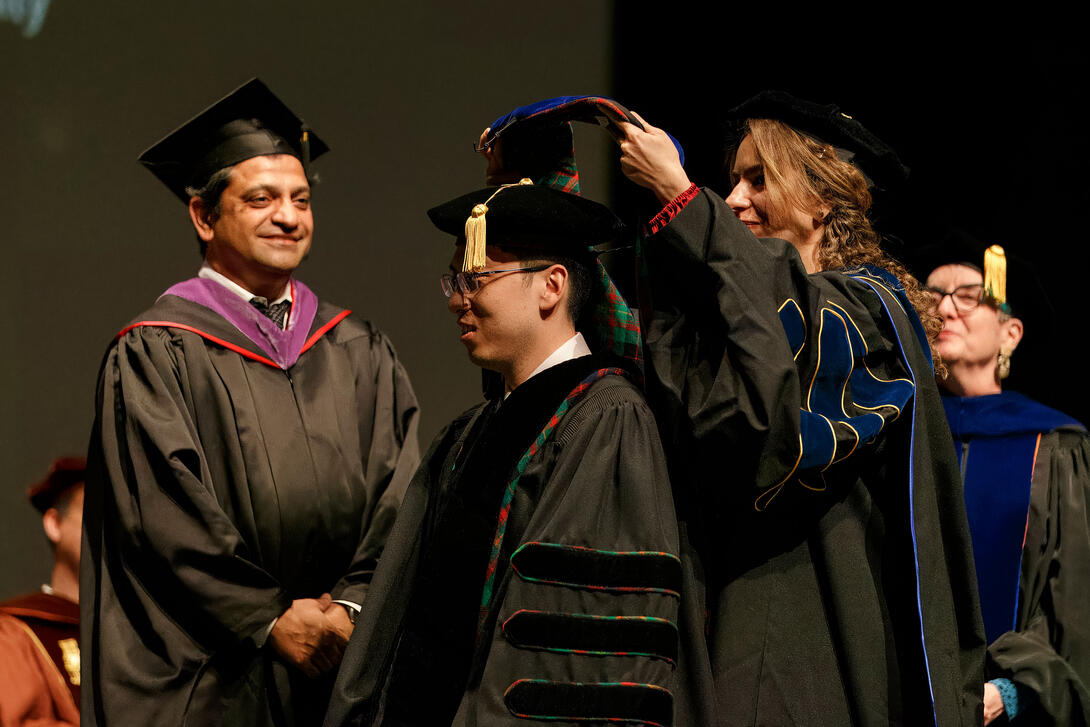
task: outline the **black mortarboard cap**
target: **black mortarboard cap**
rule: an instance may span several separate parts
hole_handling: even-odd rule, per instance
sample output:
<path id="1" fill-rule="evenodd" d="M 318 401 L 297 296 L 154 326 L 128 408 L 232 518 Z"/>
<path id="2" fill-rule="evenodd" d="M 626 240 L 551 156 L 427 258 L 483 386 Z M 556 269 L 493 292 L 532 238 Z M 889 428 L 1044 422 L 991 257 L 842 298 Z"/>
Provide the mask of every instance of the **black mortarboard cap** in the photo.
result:
<path id="1" fill-rule="evenodd" d="M 40 512 L 44 514 L 49 508 L 54 507 L 59 498 L 69 489 L 84 482 L 86 471 L 86 458 L 78 456 L 60 457 L 53 462 L 45 479 L 29 487 L 27 491 L 27 496 L 32 505 Z"/>
<path id="2" fill-rule="evenodd" d="M 728 113 L 728 135 L 735 141 L 740 140 L 745 121 L 749 119 L 772 119 L 786 124 L 795 130 L 820 142 L 833 146 L 842 160 L 851 162 L 860 170 L 872 185 L 884 190 L 895 189 L 907 180 L 910 170 L 902 163 L 893 149 L 834 104 L 819 104 L 798 98 L 784 91 L 766 90 L 745 101 Z"/>
<path id="3" fill-rule="evenodd" d="M 305 170 L 311 160 L 328 151 L 328 146 L 260 80 L 255 77 L 187 122 L 141 154 L 138 160 L 184 202 L 189 203 L 188 187 L 202 187 L 216 171 L 257 156 L 280 154 L 289 154 L 301 160 Z"/>
<path id="4" fill-rule="evenodd" d="M 623 229 L 623 224 L 607 207 L 584 197 L 560 191 L 547 186 L 525 183 L 503 187 L 487 187 L 461 196 L 428 210 L 428 216 L 437 228 L 458 238 L 466 238 L 467 220 L 474 216 L 487 219 L 487 244 L 503 247 L 524 247 L 579 258 L 594 256 L 593 247 L 616 239 Z M 481 205 L 486 205 L 485 213 L 476 214 Z"/>

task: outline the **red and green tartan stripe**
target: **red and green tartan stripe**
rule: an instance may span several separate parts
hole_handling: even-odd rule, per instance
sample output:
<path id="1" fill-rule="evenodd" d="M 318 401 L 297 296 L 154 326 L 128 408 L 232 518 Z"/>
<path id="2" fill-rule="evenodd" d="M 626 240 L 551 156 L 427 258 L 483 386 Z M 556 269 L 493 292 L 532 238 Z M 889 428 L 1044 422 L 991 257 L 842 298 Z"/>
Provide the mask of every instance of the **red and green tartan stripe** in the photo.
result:
<path id="1" fill-rule="evenodd" d="M 593 318 L 594 326 L 601 342 L 611 353 L 631 361 L 639 365 L 641 360 L 641 335 L 638 321 L 617 289 L 600 260 L 597 265 L 600 282 L 605 291 L 605 295 L 597 304 Z"/>
<path id="2" fill-rule="evenodd" d="M 573 148 L 569 156 L 558 162 L 557 168 L 536 180 L 535 183 L 577 195 L 581 195 L 581 186 Z"/>
<path id="3" fill-rule="evenodd" d="M 597 273 L 605 295 L 595 303 L 592 323 L 600 346 L 613 353 L 637 364 L 636 370 L 640 370 L 641 354 L 641 340 L 639 323 L 616 287 L 602 263 L 596 261 Z M 555 169 L 539 178 L 536 183 L 577 195 L 582 194 L 574 147 L 568 157 L 558 161 Z M 607 104 L 622 116 L 619 108 L 612 104 Z"/>
<path id="4" fill-rule="evenodd" d="M 544 679 L 523 679 L 512 682 L 504 693 L 504 702 L 510 712 L 518 718 L 545 721 L 639 725 L 651 727 L 670 727 L 673 723 L 673 695 L 667 688 L 652 683 L 630 682 L 566 682 Z"/>
<path id="5" fill-rule="evenodd" d="M 624 376 L 628 375 L 624 369 L 611 367 L 600 369 L 591 374 L 570 392 L 551 417 L 544 428 L 517 463 L 515 474 L 505 490 L 500 509 L 496 531 L 486 572 L 480 607 L 477 635 L 478 641 L 483 635 L 483 628 L 492 599 L 495 576 L 512 501 L 520 479 L 527 466 L 554 430 L 561 419 L 576 400 L 583 395 L 592 384 L 605 376 L 612 374 Z"/>
<path id="6" fill-rule="evenodd" d="M 516 622 L 542 618 L 558 620 L 562 624 L 566 621 L 600 625 L 607 627 L 613 624 L 626 625 L 637 625 L 670 630 L 672 643 L 676 645 L 677 635 L 677 624 L 669 619 L 650 616 L 624 616 L 542 611 L 527 609 L 520 609 L 511 615 L 501 626 L 510 643 L 519 648 L 559 653 L 593 656 L 643 657 L 660 659 L 672 664 L 676 663 L 677 651 L 651 650 L 656 644 L 640 638 L 640 646 L 647 646 L 649 650 L 640 650 L 598 647 L 561 646 L 556 640 L 555 625 L 549 639 L 535 639 L 534 635 L 523 628 L 520 634 L 512 628 Z M 625 640 L 634 645 L 633 634 Z"/>

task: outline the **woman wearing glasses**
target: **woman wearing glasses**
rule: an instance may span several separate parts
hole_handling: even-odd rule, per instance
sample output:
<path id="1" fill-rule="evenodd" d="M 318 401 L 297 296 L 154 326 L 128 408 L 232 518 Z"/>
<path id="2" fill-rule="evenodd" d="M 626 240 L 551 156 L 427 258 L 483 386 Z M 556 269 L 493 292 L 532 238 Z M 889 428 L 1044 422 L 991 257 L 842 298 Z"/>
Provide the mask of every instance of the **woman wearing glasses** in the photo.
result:
<path id="1" fill-rule="evenodd" d="M 949 372 L 939 383 L 961 466 L 988 647 L 984 692 L 985 724 L 1003 716 L 1017 724 L 1090 725 L 1090 557 L 1090 521 L 1087 505 L 1090 488 L 1090 440 L 1081 424 L 1018 393 L 1002 390 L 1002 382 L 1010 372 L 1012 356 L 1023 335 L 1023 324 L 1006 299 L 1006 257 L 997 245 L 983 251 L 984 246 L 960 233 L 953 233 L 941 248 L 942 262 L 930 274 L 926 283 L 944 327 L 935 345 Z M 1020 285 L 1022 300 L 1028 299 L 1027 288 Z"/>
<path id="2" fill-rule="evenodd" d="M 681 629 L 688 653 L 706 655 L 706 663 L 690 663 L 689 693 L 678 697 L 695 715 L 684 724 L 969 725 L 978 721 L 984 648 L 963 502 L 931 364 L 927 329 L 939 331 L 926 294 L 903 268 L 883 253 L 868 217 L 872 182 L 885 187 L 907 172 L 890 149 L 841 110 L 766 91 L 735 110 L 738 138 L 725 163 L 731 181 L 715 191 L 692 186 L 666 133 L 652 126 L 623 128 L 621 168 L 631 180 L 654 191 L 662 207 L 640 244 L 645 277 L 641 307 L 647 353 L 649 393 L 667 449 L 680 517 L 689 541 L 689 591 L 705 594 Z"/>

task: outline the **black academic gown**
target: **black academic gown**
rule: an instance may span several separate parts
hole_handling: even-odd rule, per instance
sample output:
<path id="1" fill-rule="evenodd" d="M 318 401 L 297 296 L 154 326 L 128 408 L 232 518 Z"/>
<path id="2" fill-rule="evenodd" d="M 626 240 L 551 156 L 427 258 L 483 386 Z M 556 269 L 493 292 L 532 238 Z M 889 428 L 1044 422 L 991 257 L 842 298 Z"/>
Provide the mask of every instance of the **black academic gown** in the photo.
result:
<path id="1" fill-rule="evenodd" d="M 682 600 L 706 605 L 706 618 L 682 632 L 689 691 L 679 699 L 679 725 L 971 725 L 979 721 L 984 645 L 968 532 L 955 461 L 919 322 L 891 275 L 875 268 L 807 274 L 795 249 L 783 240 L 756 239 L 715 193 L 705 190 L 689 202 L 662 230 L 642 241 L 645 282 L 641 304 L 649 369 L 649 398 L 658 418 L 678 500 L 689 579 Z"/>
<path id="2" fill-rule="evenodd" d="M 982 590 L 981 597 L 989 639 L 985 679 L 1011 679 L 1018 691 L 1018 712 L 1014 725 L 1079 727 L 1090 724 L 1090 466 L 1090 436 L 1077 421 L 1014 392 L 976 397 L 942 397 L 961 461 Z"/>
<path id="3" fill-rule="evenodd" d="M 362 604 L 377 560 L 419 456 L 416 443 L 417 406 L 409 381 L 386 337 L 368 324 L 350 316 L 327 328 L 343 310 L 322 303 L 311 331 L 326 329 L 287 371 L 254 358 L 265 354 L 216 312 L 188 300 L 166 294 L 137 321 L 168 321 L 175 325 L 137 325 L 129 328 L 109 347 L 100 374 L 87 476 L 81 587 L 83 638 L 83 712 L 85 724 L 134 725 L 306 725 L 320 718 L 331 679 L 313 682 L 278 660 L 264 640 L 269 624 L 299 598 L 330 592 L 333 598 Z"/>
<path id="4" fill-rule="evenodd" d="M 654 421 L 639 389 L 620 375 L 608 375 L 593 383 L 555 423 L 555 428 L 532 455 L 515 488 L 499 553 L 491 552 L 507 489 L 519 460 L 547 425 L 568 393 L 605 362 L 591 355 L 550 368 L 518 387 L 507 400 L 480 405 L 452 422 L 433 444 L 411 486 L 343 662 L 326 725 L 493 725 L 567 722 L 567 718 L 627 719 L 639 724 L 683 724 L 671 721 L 672 693 L 676 677 L 680 578 L 676 525 L 665 464 Z M 481 606 L 485 582 L 491 582 L 491 597 Z M 497 568 L 491 580 L 486 575 L 493 555 Z"/>

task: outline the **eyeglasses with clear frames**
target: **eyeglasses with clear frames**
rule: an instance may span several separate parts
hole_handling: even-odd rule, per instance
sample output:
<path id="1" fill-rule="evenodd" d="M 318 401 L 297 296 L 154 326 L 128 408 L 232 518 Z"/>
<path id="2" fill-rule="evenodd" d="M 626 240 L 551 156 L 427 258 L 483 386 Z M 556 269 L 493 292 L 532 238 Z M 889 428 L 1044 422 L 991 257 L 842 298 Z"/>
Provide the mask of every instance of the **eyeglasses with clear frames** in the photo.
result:
<path id="1" fill-rule="evenodd" d="M 950 296 L 955 308 L 962 313 L 968 313 L 976 309 L 985 299 L 984 287 L 982 283 L 960 285 L 949 291 L 929 286 L 925 288 L 931 297 L 934 308 L 937 309 L 945 296 Z"/>
<path id="2" fill-rule="evenodd" d="M 476 293 L 483 285 L 481 278 L 501 273 L 516 272 L 528 273 L 541 271 L 547 269 L 551 265 L 538 265 L 533 266 L 482 271 L 476 272 L 463 272 L 443 274 L 440 278 L 441 289 L 445 297 L 450 298 L 457 289 L 463 295 Z"/>

